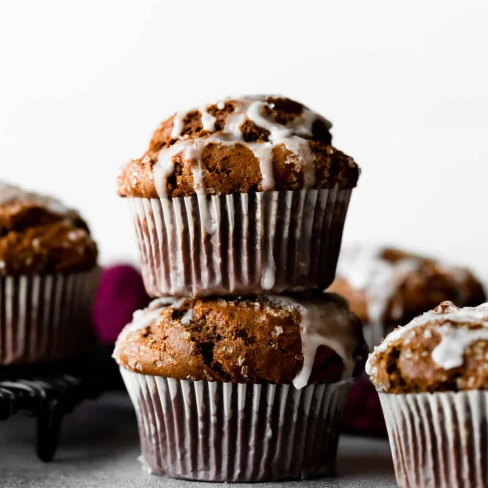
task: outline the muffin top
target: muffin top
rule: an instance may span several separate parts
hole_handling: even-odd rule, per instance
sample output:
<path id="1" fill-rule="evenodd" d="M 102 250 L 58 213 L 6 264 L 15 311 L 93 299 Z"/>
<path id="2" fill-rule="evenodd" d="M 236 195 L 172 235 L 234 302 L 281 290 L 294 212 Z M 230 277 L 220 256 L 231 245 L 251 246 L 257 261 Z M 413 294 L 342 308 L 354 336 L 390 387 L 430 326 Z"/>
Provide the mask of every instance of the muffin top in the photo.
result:
<path id="1" fill-rule="evenodd" d="M 352 311 L 365 323 L 380 323 L 386 325 L 395 325 L 408 322 L 418 315 L 433 308 L 443 301 L 451 301 L 460 306 L 473 306 L 478 305 L 487 299 L 482 285 L 470 271 L 464 268 L 447 265 L 436 260 L 392 248 L 369 247 L 359 246 L 344 249 L 339 260 L 336 279 L 329 290 L 344 296 L 349 302 Z"/>
<path id="2" fill-rule="evenodd" d="M 87 225 L 77 212 L 69 209 L 56 199 L 23 190 L 15 186 L 0 182 L 0 275 L 19 275 L 44 274 L 58 272 L 71 272 L 88 270 L 97 265 L 97 247 L 90 235 Z"/>
<path id="3" fill-rule="evenodd" d="M 367 363 L 366 370 L 378 391 L 395 394 L 406 393 L 457 391 L 480 389 L 488 389 L 488 302 L 476 307 L 457 308 L 452 302 L 443 302 L 435 309 L 416 318 L 406 326 L 395 329 L 370 356 Z"/>
<path id="4" fill-rule="evenodd" d="M 336 381 L 359 374 L 363 369 L 367 351 L 362 334 L 361 323 L 348 309 L 344 300 L 334 294 L 325 294 L 315 298 L 302 299 L 277 296 L 268 296 L 237 298 L 157 299 L 145 310 L 136 312 L 132 323 L 124 329 L 117 340 L 114 357 L 121 366 L 138 373 L 182 379 L 245 383 L 293 383 L 296 388 L 301 388 L 310 383 Z"/>
<path id="5" fill-rule="evenodd" d="M 353 159 L 331 146 L 330 122 L 301 104 L 286 98 L 275 96 L 248 96 L 239 98 L 230 98 L 185 112 L 176 114 L 161 123 L 151 139 L 148 151 L 140 158 L 128 162 L 119 174 L 118 183 L 118 194 L 124 196 L 153 198 L 162 197 L 179 197 L 200 194 L 214 195 L 274 190 L 293 190 L 305 188 L 354 188 L 359 176 L 359 169 Z"/>

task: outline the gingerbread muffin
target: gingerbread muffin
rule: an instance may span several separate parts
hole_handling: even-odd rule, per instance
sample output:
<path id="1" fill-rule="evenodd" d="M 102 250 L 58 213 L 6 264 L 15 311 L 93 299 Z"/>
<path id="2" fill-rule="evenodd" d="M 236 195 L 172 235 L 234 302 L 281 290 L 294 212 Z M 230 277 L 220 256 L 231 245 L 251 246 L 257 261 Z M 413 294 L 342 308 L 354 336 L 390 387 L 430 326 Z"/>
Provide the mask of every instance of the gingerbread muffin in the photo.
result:
<path id="1" fill-rule="evenodd" d="M 451 301 L 460 306 L 475 306 L 485 302 L 486 296 L 482 284 L 468 269 L 449 265 L 427 257 L 392 248 L 357 246 L 344 249 L 339 260 L 336 279 L 329 290 L 343 296 L 349 301 L 351 309 L 365 324 L 364 334 L 370 347 L 377 345 L 398 323 L 406 323 L 418 315 L 433 308 L 443 301 Z"/>
<path id="2" fill-rule="evenodd" d="M 397 480 L 400 487 L 417 487 L 421 486 L 470 488 L 488 486 L 488 450 L 487 445 L 488 429 L 486 420 L 488 413 L 488 303 L 475 307 L 458 308 L 452 302 L 443 302 L 437 308 L 414 319 L 411 323 L 392 332 L 370 356 L 366 368 L 371 380 L 379 392 L 392 448 Z"/>
<path id="3" fill-rule="evenodd" d="M 137 412 L 143 457 L 152 472 L 173 477 L 203 480 L 244 482 L 301 478 L 326 474 L 334 470 L 342 410 L 352 379 L 362 370 L 367 351 L 362 335 L 361 324 L 340 297 L 331 294 L 308 298 L 268 296 L 238 298 L 156 299 L 147 310 L 136 312 L 133 322 L 124 329 L 118 339 L 114 354 Z"/>
<path id="4" fill-rule="evenodd" d="M 282 97 L 257 96 L 228 99 L 175 115 L 163 122 L 153 135 L 148 151 L 139 159 L 129 161 L 118 176 L 118 195 L 130 198 L 141 254 L 142 268 L 147 291 L 153 296 L 189 296 L 276 293 L 326 287 L 333 281 L 350 196 L 359 176 L 359 168 L 350 157 L 331 146 L 330 122 L 299 103 Z"/>
<path id="5" fill-rule="evenodd" d="M 97 263 L 97 247 L 90 235 L 87 225 L 77 212 L 67 208 L 55 199 L 25 191 L 17 187 L 0 182 L 0 364 L 48 361 L 72 356 L 84 351 L 92 338 L 91 323 L 91 308 L 99 274 Z"/>

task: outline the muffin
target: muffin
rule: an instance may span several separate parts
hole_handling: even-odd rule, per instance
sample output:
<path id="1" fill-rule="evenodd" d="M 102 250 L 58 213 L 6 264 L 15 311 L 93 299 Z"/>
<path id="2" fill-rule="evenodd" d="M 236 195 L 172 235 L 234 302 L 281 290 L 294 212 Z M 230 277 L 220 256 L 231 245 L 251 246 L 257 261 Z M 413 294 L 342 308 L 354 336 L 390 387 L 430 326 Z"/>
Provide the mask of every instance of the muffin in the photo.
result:
<path id="1" fill-rule="evenodd" d="M 286 98 L 269 96 L 256 96 L 228 99 L 175 115 L 163 122 L 153 135 L 147 152 L 141 158 L 127 162 L 118 179 L 118 194 L 130 200 L 141 253 L 141 263 L 146 289 L 151 296 L 198 296 L 279 293 L 326 287 L 333 281 L 350 196 L 359 176 L 359 169 L 353 159 L 331 146 L 330 123 L 301 104 Z"/>
<path id="2" fill-rule="evenodd" d="M 152 473 L 195 480 L 245 482 L 313 477 L 333 472 L 334 468 L 343 406 L 353 378 L 363 369 L 367 350 L 362 335 L 360 323 L 340 297 L 333 295 L 306 298 L 269 296 L 209 298 L 157 299 L 145 310 L 134 313 L 134 321 L 124 329 L 118 339 L 114 353 L 137 414 L 143 459 Z"/>
<path id="3" fill-rule="evenodd" d="M 364 334 L 370 347 L 375 347 L 398 323 L 406 323 L 418 315 L 431 309 L 443 301 L 451 301 L 460 306 L 475 306 L 485 302 L 486 296 L 482 284 L 468 269 L 451 266 L 430 258 L 391 248 L 357 246 L 344 249 L 339 260 L 336 279 L 329 290 L 343 296 L 349 301 L 351 309 L 365 324 Z"/>
<path id="4" fill-rule="evenodd" d="M 0 364 L 4 365 L 52 360 L 70 357 L 84 351 L 92 339 L 91 320 L 91 309 L 99 273 L 97 265 L 97 247 L 90 235 L 87 225 L 77 212 L 67 208 L 55 199 L 25 191 L 17 187 L 0 182 Z"/>
<path id="5" fill-rule="evenodd" d="M 395 330 L 385 340 L 369 357 L 366 369 L 378 391 L 385 417 L 392 450 L 397 480 L 400 487 L 447 487 L 472 488 L 488 486 L 488 450 L 487 446 L 488 430 L 487 424 L 488 408 L 488 303 L 475 307 L 458 308 L 451 302 L 443 302 L 437 308 L 418 317 L 406 326 Z"/>

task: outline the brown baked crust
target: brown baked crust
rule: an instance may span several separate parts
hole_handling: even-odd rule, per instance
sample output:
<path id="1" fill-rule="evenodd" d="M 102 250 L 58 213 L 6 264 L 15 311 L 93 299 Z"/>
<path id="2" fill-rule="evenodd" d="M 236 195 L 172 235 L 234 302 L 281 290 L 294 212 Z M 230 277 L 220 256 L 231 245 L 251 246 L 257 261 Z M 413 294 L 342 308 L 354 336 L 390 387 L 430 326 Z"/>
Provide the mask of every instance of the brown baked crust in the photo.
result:
<path id="1" fill-rule="evenodd" d="M 154 133 L 148 150 L 142 158 L 129 161 L 118 176 L 118 192 L 120 196 L 155 198 L 159 197 L 154 169 L 162 150 L 170 149 L 176 142 L 198 139 L 208 139 L 197 165 L 202 169 L 202 183 L 205 194 L 228 194 L 267 190 L 263 186 L 263 179 L 259 160 L 249 144 L 269 143 L 270 131 L 245 118 L 239 126 L 241 140 L 228 144 L 222 143 L 220 137 L 225 140 L 225 127 L 230 117 L 243 107 L 247 99 L 230 99 L 221 104 L 215 104 L 205 107 L 206 113 L 215 117 L 214 130 L 203 130 L 202 110 L 192 110 L 181 118 L 182 128 L 178 137 L 171 138 L 176 114 L 164 121 Z M 306 184 L 304 177 L 304 165 L 297 154 L 279 142 L 273 145 L 272 156 L 273 190 L 294 190 L 304 188 L 355 188 L 359 175 L 359 169 L 353 159 L 331 146 L 330 123 L 315 113 L 310 134 L 297 129 L 290 129 L 293 136 L 298 138 L 308 145 L 313 157 L 315 179 L 313 184 Z M 183 151 L 173 155 L 174 170 L 166 182 L 166 195 L 172 197 L 190 196 L 196 194 L 193 175 L 196 162 L 194 156 L 186 156 Z M 273 97 L 263 97 L 262 115 L 279 124 L 292 124 L 307 108 L 297 102 L 285 98 Z"/>
<path id="2" fill-rule="evenodd" d="M 462 366 L 449 369 L 445 369 L 435 362 L 432 356 L 434 349 L 441 343 L 442 337 L 441 327 L 447 325 L 456 329 L 467 329 L 472 330 L 487 329 L 487 325 L 481 320 L 458 321 L 447 318 L 449 312 L 457 308 L 450 302 L 443 302 L 433 311 L 437 314 L 433 320 L 411 328 L 406 328 L 400 335 L 401 328 L 389 335 L 381 346 L 377 347 L 368 360 L 368 370 L 372 382 L 379 391 L 393 394 L 473 390 L 478 389 L 488 389 L 488 370 L 487 366 L 488 348 L 488 340 L 478 340 L 464 348 L 463 362 Z"/>
<path id="3" fill-rule="evenodd" d="M 2 200 L 2 193 L 15 187 L 0 185 L 0 275 L 21 275 L 44 274 L 58 272 L 73 272 L 89 270 L 96 266 L 98 253 L 96 244 L 91 238 L 87 225 L 77 212 L 66 209 L 56 202 L 37 195 L 24 193 L 17 198 Z M 15 189 L 16 193 L 20 194 L 21 190 Z"/>
<path id="4" fill-rule="evenodd" d="M 382 323 L 386 326 L 395 326 L 401 323 L 406 323 L 422 313 L 435 307 L 441 302 L 450 301 L 461 307 L 468 306 L 476 306 L 486 301 L 486 295 L 482 284 L 469 269 L 449 266 L 430 258 L 392 248 L 384 248 L 378 252 L 378 258 L 393 265 L 401 261 L 410 260 L 416 261 L 418 265 L 405 274 L 397 283 L 384 309 Z M 348 300 L 351 309 L 366 325 L 371 322 L 368 303 L 368 289 L 358 289 L 351 285 L 347 278 L 338 274 L 335 280 L 328 290 L 343 296 Z"/>
<path id="5" fill-rule="evenodd" d="M 121 366 L 138 373 L 184 379 L 247 383 L 291 383 L 303 367 L 303 359 L 300 326 L 301 315 L 299 311 L 271 302 L 266 297 L 249 298 L 201 299 L 187 299 L 177 308 L 170 306 L 163 309 L 158 317 L 149 326 L 122 333 L 117 344 L 114 356 Z M 319 346 L 309 383 L 339 381 L 344 373 L 343 361 L 333 350 L 325 346 Z M 361 324 L 347 309 L 342 299 L 331 295 L 325 295 L 319 299 L 334 302 L 336 310 L 346 315 L 350 325 L 350 336 L 356 345 L 354 353 L 356 375 L 363 371 L 367 348 L 362 337 Z M 192 320 L 185 320 L 189 310 L 193 310 Z"/>

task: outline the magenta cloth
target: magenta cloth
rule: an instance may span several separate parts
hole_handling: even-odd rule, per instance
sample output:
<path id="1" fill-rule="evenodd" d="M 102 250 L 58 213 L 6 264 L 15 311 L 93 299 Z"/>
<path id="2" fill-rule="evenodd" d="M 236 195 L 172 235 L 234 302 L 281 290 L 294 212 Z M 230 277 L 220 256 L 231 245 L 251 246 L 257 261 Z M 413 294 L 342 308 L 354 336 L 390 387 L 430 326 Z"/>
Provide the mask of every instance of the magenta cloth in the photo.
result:
<path id="1" fill-rule="evenodd" d="M 104 344 L 113 344 L 124 326 L 131 322 L 133 311 L 146 307 L 151 300 L 145 291 L 141 275 L 135 268 L 129 265 L 116 265 L 107 268 L 103 271 L 95 302 L 93 317 L 96 332 L 99 341 Z"/>
<path id="2" fill-rule="evenodd" d="M 351 390 L 346 406 L 344 415 L 343 426 L 344 431 L 362 435 L 386 437 L 387 433 L 378 393 L 368 377 L 364 375 L 358 379 Z"/>

